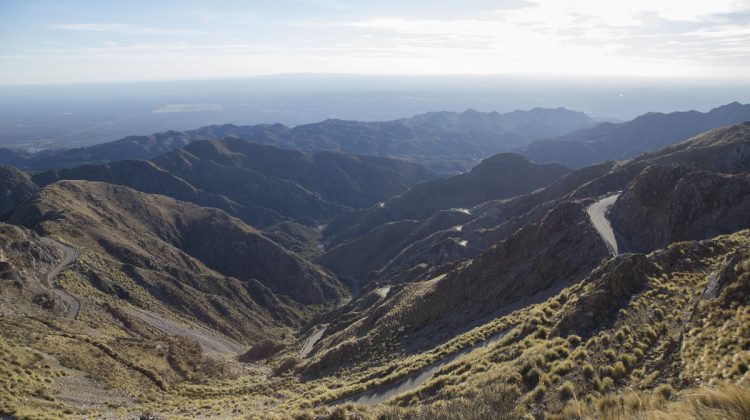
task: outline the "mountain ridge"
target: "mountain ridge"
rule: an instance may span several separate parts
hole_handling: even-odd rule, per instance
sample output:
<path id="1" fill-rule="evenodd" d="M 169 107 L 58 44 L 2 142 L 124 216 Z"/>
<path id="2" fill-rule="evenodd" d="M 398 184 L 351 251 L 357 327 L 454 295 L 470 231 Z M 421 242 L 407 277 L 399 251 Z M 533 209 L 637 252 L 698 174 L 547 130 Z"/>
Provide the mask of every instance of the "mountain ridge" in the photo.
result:
<path id="1" fill-rule="evenodd" d="M 631 159 L 641 154 L 681 141 L 712 129 L 750 121 L 750 104 L 742 105 L 738 101 L 711 109 L 705 113 L 690 111 L 667 113 L 647 113 L 625 123 L 605 123 L 598 126 L 555 138 L 535 141 L 518 152 L 538 162 L 556 162 L 574 168 L 578 168 L 603 161 Z"/>
<path id="2" fill-rule="evenodd" d="M 0 148 L 0 162 L 31 170 L 46 170 L 126 159 L 148 159 L 198 140 L 211 140 L 236 137 L 285 148 L 296 149 L 311 153 L 323 151 L 339 151 L 352 154 L 405 158 L 425 165 L 440 172 L 453 172 L 470 168 L 475 161 L 532 140 L 565 133 L 596 124 L 593 120 L 582 113 L 561 108 L 553 109 L 536 108 L 529 111 L 516 111 L 504 114 L 479 112 L 470 110 L 463 113 L 449 112 L 440 113 L 440 125 L 432 124 L 429 117 L 417 116 L 397 120 L 378 122 L 364 122 L 329 119 L 318 123 L 306 124 L 290 128 L 280 124 L 264 124 L 252 126 L 214 125 L 183 132 L 170 131 L 144 136 L 130 136 L 123 139 L 84 148 L 34 153 Z M 513 132 L 517 127 L 519 134 Z"/>

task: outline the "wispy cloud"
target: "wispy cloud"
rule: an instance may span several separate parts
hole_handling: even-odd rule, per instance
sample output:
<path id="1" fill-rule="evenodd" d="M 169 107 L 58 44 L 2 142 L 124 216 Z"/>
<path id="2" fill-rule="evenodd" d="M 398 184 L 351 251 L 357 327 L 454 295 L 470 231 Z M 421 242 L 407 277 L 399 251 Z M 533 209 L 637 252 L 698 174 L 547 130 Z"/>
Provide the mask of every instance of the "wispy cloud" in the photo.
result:
<path id="1" fill-rule="evenodd" d="M 125 35 L 198 35 L 207 34 L 203 31 L 161 28 L 155 28 L 137 25 L 116 23 L 70 23 L 68 24 L 57 24 L 51 25 L 52 29 L 67 31 L 90 32 L 111 33 Z"/>
<path id="2" fill-rule="evenodd" d="M 114 79 L 188 77 L 215 77 L 294 72 L 392 73 L 409 74 L 534 73 L 617 74 L 656 76 L 730 77 L 746 79 L 750 62 L 750 0 L 636 0 L 618 1 L 586 0 L 476 0 L 468 2 L 410 2 L 404 4 L 391 0 L 376 3 L 350 0 L 286 0 L 272 7 L 202 4 L 169 11 L 170 19 L 144 20 L 138 17 L 106 13 L 81 23 L 75 15 L 39 20 L 38 40 L 0 45 L 0 69 L 26 81 L 30 69 L 51 79 L 65 72 L 71 79 L 100 77 Z M 83 67 L 91 74 L 80 74 Z M 26 23 L 18 28 L 32 28 Z"/>

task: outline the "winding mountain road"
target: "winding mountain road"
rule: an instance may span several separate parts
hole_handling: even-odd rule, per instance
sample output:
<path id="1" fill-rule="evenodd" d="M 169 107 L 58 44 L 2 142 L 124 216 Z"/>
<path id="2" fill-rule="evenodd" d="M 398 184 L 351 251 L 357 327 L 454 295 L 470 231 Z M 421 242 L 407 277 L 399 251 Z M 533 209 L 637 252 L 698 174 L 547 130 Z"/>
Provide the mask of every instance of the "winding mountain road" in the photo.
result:
<path id="1" fill-rule="evenodd" d="M 591 205 L 587 208 L 587 212 L 592 223 L 592 224 L 604 241 L 611 254 L 615 256 L 619 254 L 620 250 L 617 242 L 615 233 L 609 221 L 606 217 L 606 212 L 615 202 L 621 193 L 617 193 L 601 199 Z"/>
<path id="2" fill-rule="evenodd" d="M 62 253 L 63 257 L 59 263 L 47 274 L 45 281 L 47 287 L 51 288 L 56 295 L 64 302 L 66 308 L 65 317 L 74 321 L 79 316 L 81 304 L 77 298 L 55 283 L 55 279 L 57 275 L 74 261 L 77 255 L 75 249 L 48 237 L 45 237 L 40 239 L 45 245 L 59 249 Z"/>

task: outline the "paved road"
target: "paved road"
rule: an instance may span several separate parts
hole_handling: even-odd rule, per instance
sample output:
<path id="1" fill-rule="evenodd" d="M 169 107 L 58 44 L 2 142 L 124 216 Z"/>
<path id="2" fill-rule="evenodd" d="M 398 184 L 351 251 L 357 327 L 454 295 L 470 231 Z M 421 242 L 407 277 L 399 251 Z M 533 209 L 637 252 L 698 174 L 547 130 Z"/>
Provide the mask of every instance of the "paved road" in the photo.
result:
<path id="1" fill-rule="evenodd" d="M 619 254 L 619 250 L 615 234 L 609 221 L 606 217 L 606 212 L 615 202 L 621 193 L 617 193 L 606 197 L 594 203 L 587 208 L 587 212 L 593 225 L 606 244 L 611 254 L 615 256 Z"/>
<path id="2" fill-rule="evenodd" d="M 46 286 L 52 288 L 54 293 L 65 303 L 66 309 L 65 318 L 76 320 L 80 312 L 80 302 L 77 298 L 55 283 L 55 279 L 58 274 L 75 260 L 76 256 L 76 251 L 71 247 L 50 238 L 46 237 L 41 239 L 43 243 L 49 246 L 58 248 L 63 254 L 63 258 L 46 276 Z"/>

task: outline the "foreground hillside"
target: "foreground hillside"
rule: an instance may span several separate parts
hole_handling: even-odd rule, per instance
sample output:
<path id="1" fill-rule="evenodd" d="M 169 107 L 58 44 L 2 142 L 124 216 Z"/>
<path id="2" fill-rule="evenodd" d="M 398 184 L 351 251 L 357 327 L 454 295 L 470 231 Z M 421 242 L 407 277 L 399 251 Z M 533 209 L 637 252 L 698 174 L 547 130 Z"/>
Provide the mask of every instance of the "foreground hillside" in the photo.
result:
<path id="1" fill-rule="evenodd" d="M 750 399 L 750 122 L 713 130 L 680 143 L 624 161 L 601 164 L 572 171 L 558 165 L 539 165 L 515 155 L 501 154 L 487 160 L 467 174 L 420 183 L 362 210 L 337 209 L 329 225 L 318 229 L 288 220 L 260 230 L 218 206 L 180 200 L 100 180 L 64 180 L 64 170 L 46 184 L 10 170 L 6 191 L 20 191 L 9 203 L 20 201 L 0 229 L 0 378 L 0 413 L 18 417 L 102 416 L 134 418 L 146 412 L 166 418 L 447 418 L 749 418 Z M 193 185 L 207 177 L 196 166 L 248 169 L 274 179 L 283 175 L 305 190 L 322 189 L 330 182 L 316 184 L 306 176 L 316 172 L 315 159 L 301 153 L 290 167 L 266 166 L 260 152 L 289 153 L 227 140 L 195 143 L 145 163 Z M 25 189 L 29 182 L 46 185 L 37 191 Z M 254 153 L 241 152 L 238 147 L 253 147 Z M 368 174 L 359 185 L 375 182 Z M 225 197 L 217 185 L 212 193 Z"/>

